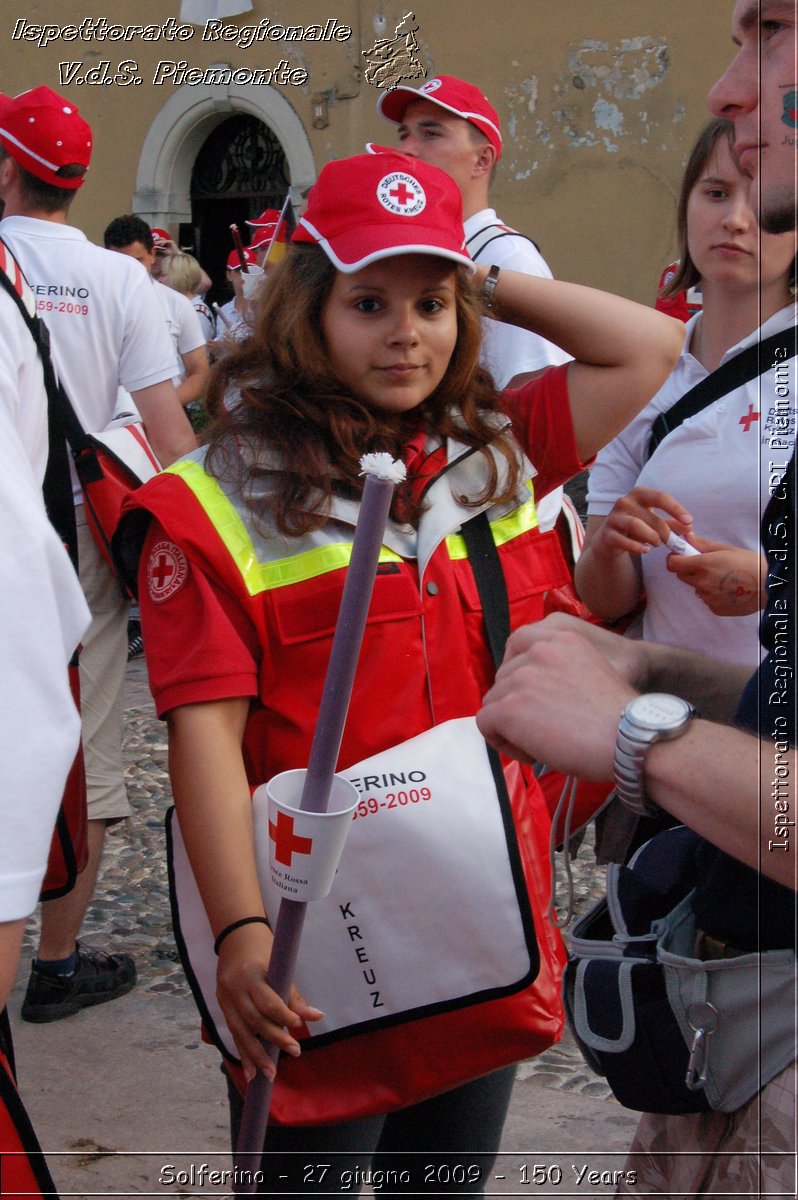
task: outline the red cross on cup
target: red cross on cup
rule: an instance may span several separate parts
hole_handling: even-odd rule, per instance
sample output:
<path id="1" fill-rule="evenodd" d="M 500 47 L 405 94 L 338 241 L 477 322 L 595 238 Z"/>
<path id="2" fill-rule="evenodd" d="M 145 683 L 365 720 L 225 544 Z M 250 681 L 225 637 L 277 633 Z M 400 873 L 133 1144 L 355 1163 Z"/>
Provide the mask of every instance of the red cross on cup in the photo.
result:
<path id="1" fill-rule="evenodd" d="M 285 866 L 292 866 L 292 853 L 305 854 L 311 854 L 313 839 L 298 836 L 294 834 L 294 818 L 281 811 L 277 815 L 276 823 L 269 821 L 269 837 L 275 844 L 274 856 L 276 861 Z"/>
<path id="2" fill-rule="evenodd" d="M 301 803 L 307 771 L 302 768 L 282 772 L 254 790 L 253 811 L 256 858 L 259 878 L 267 906 L 285 898 L 301 902 L 319 899 L 329 894 L 359 796 L 357 788 L 340 774 L 334 776 L 327 809 L 321 812 L 301 808 Z"/>

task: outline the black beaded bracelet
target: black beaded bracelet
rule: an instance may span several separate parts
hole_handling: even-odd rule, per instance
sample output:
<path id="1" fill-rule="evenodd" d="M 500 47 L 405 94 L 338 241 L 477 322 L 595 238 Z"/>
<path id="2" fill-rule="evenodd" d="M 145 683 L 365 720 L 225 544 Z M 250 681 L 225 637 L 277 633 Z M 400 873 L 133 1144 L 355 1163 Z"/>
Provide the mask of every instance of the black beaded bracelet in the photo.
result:
<path id="1" fill-rule="evenodd" d="M 218 956 L 221 945 L 227 936 L 237 929 L 243 926 L 254 923 L 260 923 L 269 926 L 269 920 L 264 916 L 249 916 L 232 922 L 221 931 L 214 941 L 214 952 Z"/>

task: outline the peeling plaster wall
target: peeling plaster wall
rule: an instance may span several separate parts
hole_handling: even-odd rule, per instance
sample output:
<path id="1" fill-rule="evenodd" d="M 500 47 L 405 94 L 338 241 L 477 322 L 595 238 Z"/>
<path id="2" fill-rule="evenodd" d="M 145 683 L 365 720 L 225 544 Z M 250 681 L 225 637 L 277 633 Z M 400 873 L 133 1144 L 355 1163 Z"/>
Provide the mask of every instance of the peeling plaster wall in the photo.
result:
<path id="1" fill-rule="evenodd" d="M 282 57 L 310 72 L 306 85 L 278 89 L 303 126 L 318 171 L 327 159 L 360 152 L 367 140 L 393 144 L 394 128 L 376 116 L 377 90 L 362 78 L 363 53 L 379 37 L 388 37 L 409 10 L 417 14 L 419 55 L 429 77 L 438 72 L 455 74 L 479 84 L 497 107 L 504 126 L 505 148 L 491 197 L 502 218 L 537 240 L 555 273 L 651 302 L 659 273 L 672 254 L 675 195 L 691 142 L 706 119 L 705 94 L 731 57 L 730 22 L 733 0 L 501 0 L 489 6 L 482 0 L 253 0 L 253 11 L 231 20 L 247 26 L 265 18 L 286 24 L 308 24 L 334 18 L 353 27 L 353 38 L 341 43 L 264 43 L 245 49 L 232 44 L 202 43 L 198 34 L 186 45 L 51 45 L 44 49 L 9 40 L 16 19 L 66 24 L 92 14 L 119 22 L 160 22 L 179 13 L 179 0 L 108 0 L 89 6 L 75 0 L 6 0 L 0 13 L 0 90 L 13 93 L 42 82 L 59 89 L 58 62 L 82 58 L 88 67 L 103 59 L 138 58 L 145 81 L 141 88 L 64 87 L 96 129 L 96 153 L 90 182 L 74 203 L 75 220 L 97 239 L 109 216 L 130 208 L 139 156 L 147 132 L 174 89 L 151 86 L 152 69 L 160 58 L 182 58 L 200 68 L 223 60 L 238 68 L 274 65 Z M 312 128 L 312 96 L 322 93 L 328 99 L 329 124 L 323 129 Z"/>
<path id="2" fill-rule="evenodd" d="M 618 153 L 622 138 L 629 138 L 644 146 L 652 135 L 652 122 L 645 106 L 646 94 L 661 86 L 669 67 L 669 56 L 666 44 L 650 37 L 624 39 L 616 47 L 590 38 L 569 47 L 566 62 L 553 87 L 553 106 L 537 117 L 534 136 L 547 147 L 549 154 L 556 149 L 561 138 L 572 151 L 585 146 L 602 145 L 609 153 Z M 539 90 L 537 79 L 523 81 L 522 89 L 536 98 Z M 527 109 L 534 111 L 530 102 Z"/>

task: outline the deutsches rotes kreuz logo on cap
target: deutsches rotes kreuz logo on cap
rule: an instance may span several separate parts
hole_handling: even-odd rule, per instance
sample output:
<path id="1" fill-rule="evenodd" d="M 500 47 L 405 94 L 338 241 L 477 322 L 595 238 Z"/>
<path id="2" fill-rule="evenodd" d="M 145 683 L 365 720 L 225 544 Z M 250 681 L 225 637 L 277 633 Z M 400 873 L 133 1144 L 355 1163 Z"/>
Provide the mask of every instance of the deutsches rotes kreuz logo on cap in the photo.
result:
<path id="1" fill-rule="evenodd" d="M 441 78 L 433 78 L 420 86 L 418 90 L 428 94 L 433 92 L 439 89 L 442 83 Z"/>
<path id="2" fill-rule="evenodd" d="M 393 172 L 383 177 L 378 183 L 376 193 L 379 203 L 387 210 L 397 215 L 415 216 L 422 212 L 426 205 L 426 196 L 422 185 L 411 175 L 401 172 Z"/>

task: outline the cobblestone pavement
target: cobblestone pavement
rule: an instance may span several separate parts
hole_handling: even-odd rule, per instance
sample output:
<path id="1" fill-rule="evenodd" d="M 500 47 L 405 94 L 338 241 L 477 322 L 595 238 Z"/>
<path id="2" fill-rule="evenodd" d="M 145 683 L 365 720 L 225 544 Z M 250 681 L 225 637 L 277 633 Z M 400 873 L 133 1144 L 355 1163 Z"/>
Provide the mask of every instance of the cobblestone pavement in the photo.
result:
<path id="1" fill-rule="evenodd" d="M 127 788 L 133 811 L 131 819 L 109 829 L 100 881 L 81 935 L 90 943 L 133 955 L 138 965 L 140 990 L 186 996 L 191 993 L 179 962 L 171 927 L 163 823 L 171 798 L 167 769 L 166 726 L 156 718 L 147 684 L 143 658 L 132 661 L 128 668 L 124 747 Z M 588 1069 L 568 1034 L 559 1045 L 520 1066 L 520 1078 L 534 1077 L 541 1086 L 559 1088 L 602 1099 L 610 1094 L 605 1082 Z M 586 910 L 603 892 L 604 870 L 594 865 L 589 836 L 572 864 L 576 915 Z M 36 921 L 31 922 L 26 935 L 27 948 L 35 949 L 38 933 Z M 565 885 L 560 871 L 559 897 L 561 901 Z"/>

